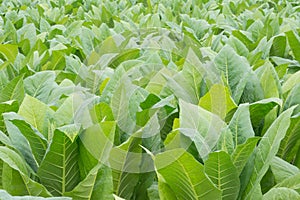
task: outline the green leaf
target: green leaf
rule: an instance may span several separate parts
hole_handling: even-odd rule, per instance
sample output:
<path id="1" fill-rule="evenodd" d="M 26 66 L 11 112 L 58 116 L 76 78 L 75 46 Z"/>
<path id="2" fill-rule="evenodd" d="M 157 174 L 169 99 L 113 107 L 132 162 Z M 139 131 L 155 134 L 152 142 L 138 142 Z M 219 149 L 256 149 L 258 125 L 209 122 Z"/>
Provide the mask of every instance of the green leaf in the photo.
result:
<path id="1" fill-rule="evenodd" d="M 7 145 L 14 148 L 15 149 L 19 152 L 34 171 L 36 171 L 38 167 L 38 164 L 34 154 L 33 153 L 30 144 L 19 128 L 13 124 L 10 120 L 14 120 L 16 119 L 23 120 L 20 116 L 16 114 L 11 112 L 12 113 L 4 113 L 3 115 L 5 122 L 6 129 L 9 136 L 9 138 L 11 142 L 10 144 L 5 143 Z"/>
<path id="2" fill-rule="evenodd" d="M 288 92 L 292 89 L 299 83 L 300 77 L 300 71 L 299 71 L 295 73 L 290 75 L 287 80 L 283 83 L 282 88 L 283 95 L 284 94 Z"/>
<path id="3" fill-rule="evenodd" d="M 116 123 L 114 122 L 104 121 L 106 122 L 101 122 L 92 126 L 88 128 L 82 133 L 79 135 L 80 139 L 88 152 L 96 159 L 102 163 L 106 163 L 109 157 L 109 155 L 110 151 L 113 146 L 116 128 Z"/>
<path id="4" fill-rule="evenodd" d="M 32 152 L 38 164 L 40 164 L 43 158 L 47 148 L 47 140 L 36 130 L 32 129 L 32 127 L 24 121 L 15 119 L 16 120 L 9 120 L 11 121 L 13 125 L 15 125 L 25 137 L 29 143 L 32 150 Z"/>
<path id="5" fill-rule="evenodd" d="M 229 46 L 225 46 L 218 54 L 215 58 L 214 61 L 215 65 L 216 65 L 220 72 L 225 78 L 225 83 L 228 87 L 229 85 L 230 92 L 232 96 L 236 103 L 238 103 L 239 102 L 247 83 L 247 79 L 251 71 L 250 65 L 248 63 L 243 57 L 238 56 L 234 50 Z"/>
<path id="6" fill-rule="evenodd" d="M 44 186 L 39 183 L 36 182 L 30 178 L 29 177 L 30 175 L 25 162 L 16 152 L 12 150 L 7 147 L 0 147 L 0 158 L 5 164 L 3 167 L 2 176 L 2 180 L 3 188 L 9 192 L 14 195 L 31 195 L 35 196 L 37 195 L 47 197 L 52 195 L 46 190 Z"/>
<path id="7" fill-rule="evenodd" d="M 26 78 L 24 81 L 24 85 L 26 93 L 31 96 L 45 103 L 49 102 L 48 101 L 49 95 L 56 85 L 55 80 L 55 72 L 53 71 L 42 71 L 44 72 L 39 72 L 31 76 Z"/>
<path id="8" fill-rule="evenodd" d="M 14 100 L 10 101 L 2 102 L 0 104 L 0 130 L 4 130 L 3 131 L 6 129 L 4 125 L 3 113 L 10 112 L 17 112 L 19 107 L 18 102 Z"/>
<path id="9" fill-rule="evenodd" d="M 11 100 L 16 100 L 20 105 L 24 97 L 24 92 L 23 77 L 22 75 L 15 78 L 11 81 L 1 90 L 0 97 L 0 102 L 10 101 Z"/>
<path id="10" fill-rule="evenodd" d="M 123 143 L 119 146 L 115 147 L 111 150 L 109 159 L 110 165 L 113 170 L 114 191 L 118 195 L 123 198 L 130 199 L 134 195 L 134 191 L 139 181 L 139 179 L 142 174 L 140 167 L 142 159 L 142 149 L 139 145 L 141 144 L 141 138 L 131 136 L 127 141 Z"/>
<path id="11" fill-rule="evenodd" d="M 147 190 L 147 192 L 149 200 L 160 200 L 159 195 L 158 185 L 157 182 L 154 182 Z"/>
<path id="12" fill-rule="evenodd" d="M 231 157 L 226 153 L 222 151 L 218 152 L 214 152 L 210 154 L 209 155 L 208 159 L 205 161 L 204 166 L 205 172 L 212 181 L 216 186 L 218 189 L 222 191 L 222 199 L 226 200 L 230 200 L 235 199 L 238 197 L 240 186 L 239 175 L 237 170 L 233 164 L 231 160 Z"/>
<path id="13" fill-rule="evenodd" d="M 79 153 L 77 143 L 71 141 L 70 136 L 60 130 L 56 129 L 54 133 L 53 137 L 47 152 L 39 168 L 37 173 L 40 178 L 42 184 L 54 195 L 62 195 L 66 192 L 71 191 L 80 181 L 79 167 L 77 162 Z"/>
<path id="14" fill-rule="evenodd" d="M 249 138 L 245 143 L 237 145 L 232 155 L 231 154 L 232 161 L 236 168 L 239 174 L 241 173 L 247 162 L 250 156 L 253 152 L 259 139 L 260 138 L 254 137 L 253 138 Z"/>
<path id="15" fill-rule="evenodd" d="M 234 146 L 236 146 L 240 144 L 242 144 L 249 138 L 254 137 L 255 134 L 253 130 L 250 118 L 249 104 L 241 104 L 236 111 L 228 126 L 228 127 L 232 133 Z"/>
<path id="16" fill-rule="evenodd" d="M 54 111 L 53 111 L 45 104 L 37 99 L 32 97 L 28 95 L 26 95 L 19 109 L 18 114 L 22 116 L 26 121 L 41 132 L 45 137 L 46 138 L 48 138 L 48 125 L 50 117 L 51 116 L 53 115 Z"/>
<path id="17" fill-rule="evenodd" d="M 292 88 L 294 89 L 292 89 L 287 97 L 283 107 L 283 110 L 285 110 L 295 105 L 299 105 L 300 101 L 299 99 L 300 95 L 299 89 L 300 91 L 300 83 L 299 83 Z M 294 113 L 298 113 L 300 110 L 299 106 L 295 109 Z"/>
<path id="18" fill-rule="evenodd" d="M 114 93 L 112 97 L 111 104 L 112 111 L 120 129 L 128 134 L 130 134 L 134 133 L 135 129 L 136 121 L 136 112 L 138 111 L 140 103 L 144 101 L 147 95 L 147 92 L 141 88 L 138 87 L 132 84 L 127 76 L 123 76 L 123 77 L 119 83 L 118 87 Z"/>
<path id="19" fill-rule="evenodd" d="M 281 114 L 273 123 L 267 131 L 256 149 L 254 163 L 252 164 L 253 170 L 248 183 L 245 191 L 243 195 L 243 198 L 247 199 L 251 198 L 255 189 L 259 184 L 264 175 L 267 171 L 272 160 L 275 156 L 278 150 L 281 141 L 284 137 L 290 123 L 290 117 L 292 114 L 294 108 L 291 108 Z"/>
<path id="20" fill-rule="evenodd" d="M 212 150 L 216 146 L 218 141 L 221 134 L 221 130 L 226 126 L 225 122 L 221 120 L 218 116 L 196 105 L 191 104 L 184 101 L 181 99 L 179 103 L 180 109 L 179 117 L 180 121 L 180 126 L 179 131 L 184 135 L 190 138 L 194 142 L 199 154 L 202 158 L 206 158 L 206 157 Z"/>
<path id="21" fill-rule="evenodd" d="M 281 86 L 279 80 L 279 79 L 273 65 L 268 61 L 266 61 L 265 64 L 256 70 L 256 74 L 258 74 L 260 81 L 261 84 L 263 89 L 264 97 L 267 98 L 277 97 L 278 99 L 281 95 Z"/>
<path id="22" fill-rule="evenodd" d="M 160 194 L 161 195 L 169 197 L 170 196 L 176 196 L 176 199 L 196 200 L 197 199 L 221 199 L 222 192 L 214 186 L 212 182 L 207 178 L 204 172 L 204 168 L 202 164 L 197 161 L 189 154 L 183 149 L 176 149 L 157 154 L 154 159 L 155 167 L 158 178 Z M 160 181 L 164 185 L 161 189 Z M 165 197 L 161 199 L 167 199 Z"/>
<path id="23" fill-rule="evenodd" d="M 296 117 L 292 117 L 291 119 L 291 123 L 288 129 L 285 137 L 281 143 L 280 149 L 278 155 L 287 161 L 293 163 L 295 158 L 296 157 L 297 157 L 298 150 L 300 147 L 300 137 L 299 133 L 300 129 L 300 116 Z"/>
<path id="24" fill-rule="evenodd" d="M 164 76 L 168 82 L 168 87 L 173 91 L 175 96 L 178 98 L 182 99 L 190 103 L 198 104 L 200 97 L 200 90 L 202 79 L 203 74 L 204 76 L 205 70 L 205 69 L 200 62 L 193 52 L 189 52 L 187 59 L 186 57 L 186 61 L 184 64 L 182 71 L 176 74 L 172 77 L 170 77 L 166 74 L 162 74 L 162 76 Z"/>
<path id="25" fill-rule="evenodd" d="M 299 62 L 300 62 L 300 50 L 299 52 L 300 41 L 299 36 L 297 36 L 294 32 L 294 31 L 290 30 L 292 31 L 289 31 L 285 33 L 288 39 L 288 42 L 295 59 L 296 60 Z"/>
<path id="26" fill-rule="evenodd" d="M 73 94 L 71 95 L 65 99 L 61 106 L 57 109 L 53 116 L 57 126 L 62 126 L 67 124 L 74 123 L 74 117 L 76 113 L 80 107 L 83 103 L 83 96 L 79 94 Z"/>
<path id="27" fill-rule="evenodd" d="M 294 175 L 287 178 L 280 182 L 276 185 L 273 187 L 284 187 L 289 188 L 295 190 L 299 193 L 300 191 L 300 174 L 298 171 L 298 173 Z"/>
<path id="28" fill-rule="evenodd" d="M 285 56 L 287 41 L 286 42 L 286 37 L 282 35 L 279 35 L 274 38 L 272 46 L 270 51 L 270 55 L 273 56 L 283 57 Z"/>
<path id="29" fill-rule="evenodd" d="M 65 194 L 64 195 L 72 197 L 74 199 L 82 200 L 91 199 L 113 199 L 113 185 L 111 175 L 111 170 L 106 166 L 99 164 L 97 164 L 89 173 L 84 180 L 79 183 L 73 190 L 69 192 L 65 192 Z"/>
<path id="30" fill-rule="evenodd" d="M 283 105 L 282 104 L 282 100 L 278 98 L 267 98 L 269 99 L 265 99 L 252 103 L 251 103 L 249 108 L 251 120 L 254 130 L 255 130 L 259 127 L 261 122 L 265 117 L 274 107 Z"/>
<path id="31" fill-rule="evenodd" d="M 295 175 L 300 172 L 300 170 L 295 166 L 282 159 L 278 157 L 275 157 L 272 161 L 270 166 L 275 178 L 276 182 L 279 183 L 286 179 Z"/>
<path id="32" fill-rule="evenodd" d="M 265 194 L 263 196 L 263 200 L 278 200 L 295 199 L 300 199 L 300 195 L 294 190 L 288 188 L 282 187 L 278 188 L 273 188 Z"/>
<path id="33" fill-rule="evenodd" d="M 18 47 L 17 45 L 9 44 L 0 44 L 0 54 L 2 54 L 5 58 L 5 59 L 11 63 L 15 63 L 14 62 L 18 53 Z"/>
<path id="34" fill-rule="evenodd" d="M 236 105 L 232 99 L 229 92 L 228 88 L 225 86 L 217 84 L 214 84 L 210 89 L 208 93 L 207 93 L 202 97 L 201 98 L 198 105 L 213 113 L 217 115 L 222 119 L 224 119 L 228 112 L 233 109 L 236 108 Z"/>

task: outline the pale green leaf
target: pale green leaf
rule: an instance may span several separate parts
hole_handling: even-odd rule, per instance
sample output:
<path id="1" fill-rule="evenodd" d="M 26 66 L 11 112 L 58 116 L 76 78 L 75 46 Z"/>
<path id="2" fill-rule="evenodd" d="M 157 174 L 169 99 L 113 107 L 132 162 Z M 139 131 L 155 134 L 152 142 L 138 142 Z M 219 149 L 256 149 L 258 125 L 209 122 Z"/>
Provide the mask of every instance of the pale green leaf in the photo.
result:
<path id="1" fill-rule="evenodd" d="M 168 186 L 168 190 L 159 191 L 161 195 L 166 192 L 171 193 L 178 199 L 194 200 L 201 199 L 221 199 L 221 191 L 215 187 L 211 181 L 207 178 L 204 172 L 204 168 L 202 164 L 197 161 L 189 154 L 183 149 L 175 149 L 159 154 L 157 154 L 154 159 L 156 172 L 157 174 L 159 183 L 161 182 Z M 165 188 L 160 188 L 159 184 L 159 190 L 163 189 Z M 163 194 L 166 195 L 172 195 L 170 194 Z"/>

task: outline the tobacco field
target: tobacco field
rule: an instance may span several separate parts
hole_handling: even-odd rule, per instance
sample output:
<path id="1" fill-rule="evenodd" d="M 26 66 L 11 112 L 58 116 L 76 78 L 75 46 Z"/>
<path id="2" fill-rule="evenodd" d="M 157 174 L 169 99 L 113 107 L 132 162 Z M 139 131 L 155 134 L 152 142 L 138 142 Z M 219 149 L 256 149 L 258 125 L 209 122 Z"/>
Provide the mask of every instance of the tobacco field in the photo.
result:
<path id="1" fill-rule="evenodd" d="M 300 200 L 300 2 L 296 0 L 67 0 L 0 0 L 0 200 L 38 200 L 47 199 L 70 200 L 230 200 Z"/>

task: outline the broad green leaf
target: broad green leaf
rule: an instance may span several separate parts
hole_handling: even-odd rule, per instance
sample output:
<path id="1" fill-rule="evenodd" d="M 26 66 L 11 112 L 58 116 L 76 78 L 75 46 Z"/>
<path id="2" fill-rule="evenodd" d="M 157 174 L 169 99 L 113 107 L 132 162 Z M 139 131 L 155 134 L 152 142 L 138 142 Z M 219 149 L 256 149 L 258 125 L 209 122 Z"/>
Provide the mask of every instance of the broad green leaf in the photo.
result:
<path id="1" fill-rule="evenodd" d="M 202 66 L 196 67 L 195 67 L 193 63 L 186 61 L 186 64 L 184 64 L 182 71 L 178 73 L 174 76 L 170 77 L 164 74 L 161 74 L 167 79 L 168 83 L 168 86 L 174 93 L 177 98 L 180 98 L 190 103 L 198 104 L 200 97 L 200 89 L 203 73 L 202 75 L 203 68 Z M 199 64 L 202 64 L 199 62 L 198 60 Z"/>
<path id="2" fill-rule="evenodd" d="M 6 129 L 4 125 L 3 113 L 10 112 L 17 112 L 19 107 L 18 102 L 14 100 L 10 101 L 2 102 L 0 104 L 0 130 L 4 131 Z"/>
<path id="3" fill-rule="evenodd" d="M 2 180 L 3 188 L 9 192 L 14 195 L 31 195 L 35 196 L 38 195 L 46 197 L 51 196 L 51 194 L 46 190 L 44 186 L 39 183 L 36 182 L 30 178 L 30 175 L 24 160 L 14 151 L 10 149 L 7 147 L 0 147 L 0 159 L 5 163 L 3 167 L 2 176 Z"/>
<path id="4" fill-rule="evenodd" d="M 172 77 L 172 71 L 170 69 L 166 68 L 163 68 L 155 74 L 150 80 L 145 89 L 151 93 L 156 95 L 160 95 L 162 93 L 163 89 L 165 86 L 167 82 L 167 80 L 163 77 Z"/>
<path id="5" fill-rule="evenodd" d="M 158 120 L 157 115 L 153 115 L 147 123 L 138 131 L 130 137 L 127 141 L 116 147 L 111 150 L 109 159 L 111 168 L 113 169 L 114 186 L 116 194 L 122 197 L 127 199 L 131 198 L 138 199 L 145 199 L 147 195 L 147 188 L 151 186 L 155 175 L 154 170 L 153 160 L 149 154 L 143 152 L 141 145 L 143 145 L 143 148 L 147 148 L 147 151 L 156 152 L 160 150 L 161 140 L 160 142 L 159 128 L 159 124 Z"/>
<path id="6" fill-rule="evenodd" d="M 158 186 L 159 196 L 160 198 L 158 199 L 165 200 L 177 200 L 176 193 L 174 193 L 167 183 L 166 184 L 162 177 L 158 177 Z"/>
<path id="7" fill-rule="evenodd" d="M 104 121 L 94 125 L 85 130 L 84 132 L 79 135 L 80 139 L 85 147 L 93 157 L 102 163 L 108 164 L 107 163 L 107 159 L 108 161 L 110 151 L 113 146 L 116 128 L 116 123 L 111 121 Z"/>
<path id="8" fill-rule="evenodd" d="M 79 190 L 86 194 L 90 192 L 91 199 L 96 198 L 96 199 L 100 198 L 105 198 L 110 199 L 113 192 L 113 187 L 112 172 L 110 167 L 103 163 L 99 163 L 99 161 L 95 158 L 93 156 L 87 149 L 85 145 L 79 140 L 79 150 L 80 152 L 78 161 L 80 170 L 81 178 L 82 181 L 76 186 L 70 194 L 72 196 L 79 194 Z M 89 182 L 94 181 L 94 184 L 84 184 Z M 97 173 L 95 168 L 99 168 Z"/>
<path id="9" fill-rule="evenodd" d="M 285 110 L 291 107 L 291 106 L 298 105 L 299 105 L 300 101 L 299 99 L 300 95 L 300 83 L 299 83 L 292 88 L 294 89 L 292 89 L 287 97 L 283 107 L 283 110 Z M 293 113 L 298 113 L 300 109 L 299 106 L 296 109 L 295 107 L 295 112 Z"/>
<path id="10" fill-rule="evenodd" d="M 278 187 L 280 188 L 273 188 L 265 194 L 263 196 L 263 200 L 277 200 L 294 199 L 300 199 L 300 195 L 294 190 L 288 188 L 282 187 Z"/>
<path id="11" fill-rule="evenodd" d="M 291 123 L 288 129 L 285 137 L 281 143 L 280 149 L 278 155 L 287 161 L 293 163 L 296 156 L 297 158 L 298 151 L 300 147 L 300 137 L 298 133 L 299 133 L 300 127 L 300 118 L 299 116 L 297 117 L 292 117 L 291 119 Z"/>
<path id="12" fill-rule="evenodd" d="M 110 106 L 103 102 L 100 103 L 94 106 L 94 108 L 90 111 L 93 119 L 95 123 L 100 123 L 102 121 L 113 121 L 114 119 L 114 117 Z"/>
<path id="13" fill-rule="evenodd" d="M 37 173 L 40 178 L 42 184 L 55 196 L 60 195 L 60 196 L 67 192 L 71 191 L 80 181 L 79 167 L 77 161 L 79 152 L 78 151 L 78 146 L 76 142 L 72 142 L 69 135 L 57 129 L 54 133 L 52 140 L 45 156 L 39 168 Z"/>
<path id="14" fill-rule="evenodd" d="M 73 190 L 69 192 L 65 192 L 65 195 L 68 196 L 73 197 L 71 198 L 81 200 L 92 199 L 113 199 L 113 185 L 111 175 L 111 170 L 106 166 L 99 164 L 97 164 L 89 173 L 84 180 L 81 181 Z"/>
<path id="15" fill-rule="evenodd" d="M 227 200 L 225 199 L 230 200 L 235 199 L 238 197 L 240 186 L 238 170 L 236 169 L 231 160 L 231 158 L 226 152 L 222 151 L 218 152 L 214 152 L 210 154 L 209 155 L 208 159 L 205 161 L 204 165 L 205 173 L 222 193 L 222 199 Z"/>
<path id="16" fill-rule="evenodd" d="M 300 171 L 297 167 L 278 157 L 275 157 L 272 161 L 270 166 L 275 178 L 276 182 L 279 183 L 286 179 L 291 177 L 299 173 Z"/>
<path id="17" fill-rule="evenodd" d="M 218 54 L 215 58 L 214 61 L 215 65 L 216 65 L 220 72 L 225 78 L 225 84 L 229 87 L 231 95 L 237 104 L 239 102 L 247 83 L 247 79 L 249 74 L 251 71 L 250 65 L 248 63 L 244 58 L 237 55 L 233 49 L 229 46 L 225 46 Z"/>
<path id="18" fill-rule="evenodd" d="M 35 129 L 34 129 L 28 124 L 24 121 L 23 120 L 13 119 L 15 120 L 10 120 L 12 124 L 16 126 L 28 141 L 32 150 L 32 152 L 38 164 L 40 164 L 43 158 L 47 148 L 47 141 L 45 137 L 44 139 L 44 136 Z"/>
<path id="19" fill-rule="evenodd" d="M 80 93 L 76 93 L 69 96 L 69 97 L 65 99 L 61 106 L 57 109 L 53 116 L 57 126 L 62 126 L 67 124 L 74 123 L 74 118 L 79 108 L 83 103 L 84 100 L 82 95 Z"/>
<path id="20" fill-rule="evenodd" d="M 136 113 L 139 109 L 139 104 L 144 101 L 147 95 L 145 90 L 136 86 L 131 83 L 128 77 L 124 76 L 123 77 L 119 83 L 118 87 L 114 93 L 112 97 L 111 103 L 111 107 L 114 115 L 114 117 L 122 131 L 126 132 L 127 134 L 131 134 L 135 131 L 136 119 L 135 120 Z"/>
<path id="21" fill-rule="evenodd" d="M 272 160 L 275 156 L 278 150 L 281 141 L 284 137 L 290 123 L 290 117 L 292 113 L 294 108 L 291 108 L 281 114 L 273 123 L 267 131 L 264 136 L 261 140 L 257 148 L 256 147 L 254 162 L 252 165 L 253 171 L 251 175 L 245 191 L 243 194 L 243 198 L 247 199 L 251 198 L 255 189 L 259 184 L 264 175 L 267 171 Z"/>
<path id="22" fill-rule="evenodd" d="M 278 98 L 267 98 L 269 99 L 265 99 L 252 103 L 251 103 L 249 108 L 251 120 L 254 130 L 255 130 L 259 127 L 261 122 L 265 117 L 274 107 L 283 105 L 282 104 L 282 100 Z"/>
<path id="23" fill-rule="evenodd" d="M 228 44 L 233 48 L 234 48 L 237 53 L 241 56 L 247 57 L 247 56 L 249 53 L 249 51 L 242 41 L 241 41 L 235 37 L 230 37 L 227 43 Z"/>
<path id="24" fill-rule="evenodd" d="M 104 103 L 110 104 L 112 97 L 117 89 L 123 76 L 126 72 L 124 68 L 124 66 L 119 66 L 114 72 L 113 76 L 110 79 L 106 85 L 106 87 L 104 89 L 100 98 L 101 102 L 106 102 Z M 125 77 L 124 79 L 126 79 Z"/>
<path id="25" fill-rule="evenodd" d="M 270 55 L 273 56 L 284 57 L 286 52 L 286 43 L 287 45 L 286 37 L 282 35 L 279 35 L 274 38 L 272 46 L 270 51 Z"/>
<path id="26" fill-rule="evenodd" d="M 22 116 L 27 122 L 37 129 L 47 138 L 48 138 L 48 125 L 50 117 L 51 116 L 53 115 L 54 111 L 53 111 L 45 104 L 37 99 L 32 97 L 28 95 L 26 95 L 19 109 L 18 114 Z"/>
<path id="27" fill-rule="evenodd" d="M 30 46 L 33 47 L 37 39 L 36 34 L 36 28 L 34 24 L 33 23 L 29 23 L 24 25 L 19 29 L 17 31 L 18 41 L 21 42 L 23 41 L 21 40 L 25 40 L 28 39 L 30 43 Z"/>
<path id="28" fill-rule="evenodd" d="M 285 33 L 288 39 L 288 42 L 295 59 L 296 60 L 299 62 L 300 62 L 300 53 L 299 48 L 300 44 L 300 40 L 299 36 L 296 35 L 294 31 L 289 31 Z"/>
<path id="29" fill-rule="evenodd" d="M 212 182 L 207 178 L 204 172 L 204 168 L 202 164 L 197 161 L 189 154 L 183 149 L 175 149 L 159 154 L 157 154 L 154 159 L 155 167 L 158 178 L 158 181 L 163 183 L 164 187 L 160 189 L 160 183 L 159 186 L 160 194 L 171 196 L 176 196 L 176 199 L 190 199 L 194 200 L 199 199 L 221 199 L 222 192 L 214 186 Z M 169 189 L 165 190 L 166 186 Z"/>
<path id="30" fill-rule="evenodd" d="M 179 103 L 180 109 L 179 117 L 180 121 L 180 126 L 179 131 L 184 135 L 190 138 L 195 144 L 199 154 L 202 158 L 206 158 L 206 156 L 210 153 L 217 143 L 221 134 L 221 130 L 226 126 L 225 122 L 221 120 L 218 116 L 196 105 L 191 104 L 184 101 L 182 99 Z"/>
<path id="31" fill-rule="evenodd" d="M 22 75 L 15 78 L 11 81 L 1 90 L 0 97 L 0 102 L 4 102 L 12 100 L 16 100 L 20 105 L 24 97 L 24 92 L 23 77 Z"/>
<path id="32" fill-rule="evenodd" d="M 280 84 L 279 79 L 275 70 L 272 64 L 268 61 L 264 63 L 265 64 L 256 70 L 256 74 L 258 74 L 260 81 L 261 84 L 263 89 L 265 99 L 266 98 L 270 98 L 275 97 L 279 98 L 281 94 L 281 88 Z"/>
<path id="33" fill-rule="evenodd" d="M 300 75 L 300 71 L 297 72 L 289 76 L 287 80 L 283 83 L 282 88 L 283 95 L 284 94 L 288 92 L 292 89 L 299 83 Z"/>
<path id="34" fill-rule="evenodd" d="M 24 85 L 26 93 L 31 96 L 45 103 L 49 102 L 48 101 L 49 95 L 56 85 L 55 80 L 55 72 L 53 71 L 42 71 L 44 72 L 39 72 L 31 76 L 26 78 L 24 81 Z"/>
<path id="35" fill-rule="evenodd" d="M 221 151 L 223 151 L 229 154 L 231 154 L 233 153 L 235 146 L 234 148 L 233 135 L 229 128 L 225 129 L 223 129 L 220 137 L 218 142 L 216 150 Z"/>
<path id="36" fill-rule="evenodd" d="M 236 111 L 228 126 L 228 127 L 232 133 L 234 146 L 236 146 L 240 144 L 243 144 L 249 138 L 254 137 L 255 133 L 254 132 L 251 124 L 249 108 L 249 104 L 241 104 Z"/>
<path id="37" fill-rule="evenodd" d="M 273 187 L 284 187 L 289 188 L 295 190 L 299 193 L 300 191 L 300 172 L 298 172 L 298 173 L 294 175 L 287 178 L 280 182 L 275 186 Z"/>
<path id="38" fill-rule="evenodd" d="M 0 44 L 0 54 L 2 54 L 5 58 L 8 61 L 12 63 L 14 63 L 15 60 L 18 53 L 18 47 L 17 45 L 9 44 Z"/>
<path id="39" fill-rule="evenodd" d="M 236 107 L 236 105 L 232 99 L 230 95 L 229 91 L 227 87 L 222 85 L 216 84 L 211 87 L 208 93 L 207 92 L 204 96 L 200 98 L 199 105 L 200 106 L 213 113 L 217 115 L 223 120 L 228 112 Z"/>
<path id="40" fill-rule="evenodd" d="M 64 69 L 66 64 L 65 57 L 65 52 L 64 52 L 66 48 L 64 45 L 60 44 L 57 45 L 51 49 L 50 47 L 51 52 L 49 60 L 44 64 L 41 68 L 42 71 L 51 70 L 62 70 Z M 58 49 L 55 49 L 56 48 Z"/>
<path id="41" fill-rule="evenodd" d="M 39 163 L 38 164 L 36 157 L 35 159 L 35 154 L 33 154 L 32 149 L 30 146 L 30 144 L 19 128 L 12 123 L 11 120 L 20 119 L 18 120 L 23 120 L 20 116 L 12 112 L 8 113 L 4 113 L 3 115 L 5 122 L 6 130 L 8 134 L 9 138 L 11 142 L 11 147 L 12 147 L 18 151 L 23 157 L 32 169 L 35 171 L 37 170 Z M 8 145 L 7 142 L 6 145 Z"/>
<path id="42" fill-rule="evenodd" d="M 240 100 L 241 103 L 246 103 L 250 102 L 250 103 L 258 101 L 263 99 L 264 98 L 263 89 L 256 74 L 252 71 L 249 71 L 247 77 L 246 76 L 247 81 L 246 85 Z"/>
<path id="43" fill-rule="evenodd" d="M 112 199 L 113 189 L 112 170 L 107 166 L 102 166 L 98 171 L 98 173 L 95 182 L 91 199 Z"/>
<path id="44" fill-rule="evenodd" d="M 123 198 L 130 199 L 134 195 L 134 190 L 138 183 L 141 175 L 143 175 L 141 171 L 140 166 L 142 159 L 142 149 L 139 145 L 141 144 L 141 138 L 137 137 L 130 137 L 127 141 L 116 147 L 111 150 L 109 159 L 110 165 L 113 170 L 114 191 L 119 196 Z"/>
<path id="45" fill-rule="evenodd" d="M 236 168 L 239 174 L 241 173 L 248 160 L 250 156 L 253 152 L 259 139 L 260 138 L 254 137 L 253 138 L 249 138 L 245 143 L 237 145 L 232 155 L 231 154 L 232 161 Z"/>

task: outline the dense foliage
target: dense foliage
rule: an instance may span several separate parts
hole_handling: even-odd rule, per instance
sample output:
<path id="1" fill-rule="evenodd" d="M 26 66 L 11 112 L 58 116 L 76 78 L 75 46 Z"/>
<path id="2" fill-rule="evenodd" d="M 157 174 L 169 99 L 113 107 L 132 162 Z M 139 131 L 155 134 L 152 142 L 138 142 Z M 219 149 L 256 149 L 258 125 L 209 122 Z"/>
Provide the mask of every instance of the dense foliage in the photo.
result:
<path id="1" fill-rule="evenodd" d="M 300 5 L 298 1 L 278 0 L 143 0 L 0 0 L 0 142 L 0 199 L 105 199 L 170 200 L 223 199 L 227 200 L 242 199 L 300 199 Z"/>

